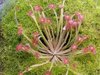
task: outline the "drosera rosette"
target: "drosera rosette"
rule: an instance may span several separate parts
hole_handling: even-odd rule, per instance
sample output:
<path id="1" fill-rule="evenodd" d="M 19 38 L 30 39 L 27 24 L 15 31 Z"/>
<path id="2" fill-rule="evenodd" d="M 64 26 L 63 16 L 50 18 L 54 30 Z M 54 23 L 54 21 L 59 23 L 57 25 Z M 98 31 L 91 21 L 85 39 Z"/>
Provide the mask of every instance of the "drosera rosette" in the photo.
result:
<path id="1" fill-rule="evenodd" d="M 53 10 L 55 17 L 53 21 L 52 16 L 49 18 L 47 17 L 46 12 L 45 13 L 43 7 L 38 5 L 34 6 L 34 7 L 30 4 L 28 5 L 32 8 L 31 9 L 27 14 L 30 18 L 32 18 L 35 23 L 34 25 L 36 25 L 37 29 L 37 31 L 32 33 L 32 38 L 29 38 L 25 33 L 22 25 L 18 23 L 17 19 L 16 19 L 18 26 L 18 36 L 24 36 L 29 42 L 30 43 L 26 44 L 21 43 L 16 46 L 16 50 L 19 51 L 24 51 L 33 54 L 33 56 L 37 58 L 38 59 L 45 60 L 45 62 L 39 64 L 35 64 L 29 67 L 28 68 L 28 69 L 23 71 L 18 74 L 21 75 L 25 75 L 23 74 L 37 67 L 39 67 L 47 64 L 51 64 L 49 69 L 45 72 L 45 75 L 52 75 L 52 68 L 56 65 L 58 64 L 60 67 L 59 63 L 60 64 L 67 66 L 68 69 L 67 70 L 66 75 L 68 75 L 69 70 L 77 75 L 79 74 L 76 72 L 71 68 L 70 69 L 70 65 L 72 62 L 72 57 L 76 56 L 80 54 L 81 56 L 81 54 L 83 55 L 89 53 L 95 54 L 96 52 L 96 50 L 94 46 L 92 45 L 90 45 L 85 48 L 81 48 L 80 44 L 81 45 L 86 40 L 89 38 L 87 35 L 83 35 L 79 34 L 79 31 L 81 26 L 84 19 L 84 16 L 79 12 L 76 13 L 71 16 L 72 15 L 66 14 L 65 14 L 66 12 L 64 11 L 65 5 L 65 0 L 63 0 L 63 3 L 61 5 L 57 6 L 54 4 L 50 4 L 48 5 L 48 9 Z M 60 13 L 57 12 L 55 8 L 57 8 L 58 7 L 60 11 Z M 74 68 L 76 66 L 73 62 L 74 66 L 73 64 Z M 16 17 L 16 14 L 15 15 Z M 57 28 L 54 28 L 55 27 Z"/>

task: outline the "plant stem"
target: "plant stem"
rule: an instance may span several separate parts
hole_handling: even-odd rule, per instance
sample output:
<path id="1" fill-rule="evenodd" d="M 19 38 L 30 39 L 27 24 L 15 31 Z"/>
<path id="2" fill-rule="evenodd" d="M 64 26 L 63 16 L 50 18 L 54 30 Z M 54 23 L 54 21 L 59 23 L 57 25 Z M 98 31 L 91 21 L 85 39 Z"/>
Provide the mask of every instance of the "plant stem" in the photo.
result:
<path id="1" fill-rule="evenodd" d="M 50 72 L 53 66 L 53 62 L 52 62 L 49 70 Z"/>
<path id="2" fill-rule="evenodd" d="M 57 54 L 61 55 L 66 53 L 66 54 L 70 52 L 72 50 L 68 49 L 65 49 L 67 50 L 57 53 Z"/>
<path id="3" fill-rule="evenodd" d="M 60 50 L 64 45 L 65 44 L 67 39 L 68 39 L 69 31 L 66 35 L 66 36 L 63 42 L 59 48 L 60 49 L 57 49 L 59 52 Z"/>
<path id="4" fill-rule="evenodd" d="M 60 18 L 59 23 L 57 29 L 58 27 L 57 31 L 58 29 L 57 36 L 56 40 L 58 40 L 58 36 L 60 35 L 61 37 L 60 33 L 61 34 L 63 27 L 63 20 L 64 12 L 64 8 L 61 8 Z M 65 0 L 63 0 L 62 6 L 64 6 Z"/>
<path id="5" fill-rule="evenodd" d="M 41 30 L 38 23 L 34 14 L 34 11 L 31 4 L 30 6 L 32 10 L 33 14 L 33 16 L 32 17 L 34 21 L 35 22 L 38 29 L 45 42 L 48 46 L 48 43 Z"/>
<path id="6" fill-rule="evenodd" d="M 60 21 L 60 31 L 61 29 L 60 34 L 61 34 L 63 29 L 63 25 L 64 21 L 63 23 L 64 11 L 64 5 L 66 0 L 63 0 L 63 5 L 62 3 L 63 8 L 61 8 L 61 12 Z"/>
<path id="7" fill-rule="evenodd" d="M 58 41 L 58 42 L 57 46 L 55 50 L 57 50 L 61 44 L 62 43 L 62 39 L 63 39 L 66 33 L 66 31 L 62 32 L 62 33 Z"/>
<path id="8" fill-rule="evenodd" d="M 69 65 L 67 65 L 67 70 L 66 75 L 68 75 L 69 71 Z"/>
<path id="9" fill-rule="evenodd" d="M 31 43 L 32 43 L 31 39 L 28 37 L 27 36 L 23 31 L 23 36 Z"/>
<path id="10" fill-rule="evenodd" d="M 56 25 L 58 28 L 58 16 L 56 11 L 54 10 L 53 10 L 56 17 L 57 25 Z M 58 29 L 57 27 L 57 32 L 59 32 Z M 57 33 L 56 32 L 56 34 L 57 34 Z"/>
<path id="11" fill-rule="evenodd" d="M 17 25 L 19 25 L 17 18 L 17 16 L 16 9 L 14 7 L 15 11 L 15 18 L 14 18 Z"/>
<path id="12" fill-rule="evenodd" d="M 44 28 L 45 31 L 44 31 L 48 39 L 48 44 L 50 49 L 53 50 L 54 50 L 52 43 L 52 38 L 50 30 L 50 28 L 48 28 L 48 25 L 45 25 Z M 42 12 L 43 17 L 47 18 L 46 17 L 45 14 L 46 13 Z M 52 34 L 54 37 L 54 32 L 52 30 Z M 52 27 L 51 26 L 51 28 L 52 28 Z"/>
<path id="13" fill-rule="evenodd" d="M 33 69 L 33 68 L 41 66 L 46 64 L 50 62 L 48 61 L 45 62 L 41 64 L 37 64 L 30 66 L 31 67 L 27 70 L 30 71 Z M 28 71 L 26 70 L 24 71 L 22 72 L 24 73 Z"/>
<path id="14" fill-rule="evenodd" d="M 83 75 L 81 74 L 76 72 L 69 67 L 68 66 L 68 71 L 70 71 L 76 75 Z"/>
<path id="15" fill-rule="evenodd" d="M 72 36 L 72 27 L 71 30 L 70 35 L 67 45 L 66 43 L 66 48 L 68 46 L 71 40 Z"/>

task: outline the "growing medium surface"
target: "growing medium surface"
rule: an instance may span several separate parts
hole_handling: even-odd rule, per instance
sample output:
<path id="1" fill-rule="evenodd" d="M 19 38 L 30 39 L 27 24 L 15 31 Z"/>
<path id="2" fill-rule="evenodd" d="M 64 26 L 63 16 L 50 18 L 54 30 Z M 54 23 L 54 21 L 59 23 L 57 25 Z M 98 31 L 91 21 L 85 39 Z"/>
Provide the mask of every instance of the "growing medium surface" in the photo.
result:
<path id="1" fill-rule="evenodd" d="M 98 42 L 99 36 L 97 32 L 99 29 L 99 23 L 97 15 L 99 11 L 95 9 L 95 12 L 90 14 L 91 11 L 94 11 L 95 5 L 96 4 L 91 1 L 86 1 L 88 4 L 84 7 L 85 1 L 82 4 L 81 1 L 76 1 L 79 3 L 78 4 L 73 2 L 75 1 L 67 1 L 59 2 L 56 4 L 57 1 L 55 0 L 54 3 L 50 3 L 53 1 L 47 2 L 48 1 L 43 1 L 43 3 L 34 4 L 31 2 L 27 2 L 26 1 L 24 5 L 18 3 L 11 12 L 7 18 L 4 18 L 4 27 L 3 25 L 4 31 L 4 36 L 10 45 L 6 44 L 5 48 L 3 49 L 6 51 L 11 50 L 7 53 L 5 54 L 8 55 L 1 58 L 5 58 L 4 61 L 5 63 L 5 60 L 9 59 L 11 60 L 6 61 L 5 67 L 5 74 L 8 75 L 14 74 L 18 75 L 28 74 L 28 75 L 32 74 L 41 75 L 75 75 L 79 74 L 84 75 L 84 74 L 88 75 L 92 73 L 93 74 L 95 75 L 99 73 L 99 66 L 98 59 L 99 55 L 98 51 L 99 47 L 99 40 Z M 13 17 L 14 21 L 9 22 L 11 23 L 6 22 L 12 17 Z M 14 71 L 13 73 L 9 72 L 9 70 L 12 71 L 11 69 L 7 69 L 7 67 L 11 67 Z M 88 6 L 93 6 L 93 5 L 94 3 L 94 7 L 93 7 L 89 10 L 91 8 L 87 7 Z M 15 67 L 20 68 L 15 70 Z M 71 10 L 72 6 L 73 7 L 75 8 Z M 13 16 L 10 15 L 14 12 Z M 4 29 L 8 26 L 7 30 Z M 16 50 L 18 51 L 15 51 L 15 45 L 16 46 Z M 75 4 L 78 7 L 74 7 Z M 15 64 L 16 61 L 16 66 L 12 65 Z M 93 33 L 95 33 L 95 38 Z M 7 65 L 6 64 L 10 64 L 9 66 Z M 12 53 L 12 56 L 8 56 L 11 55 Z M 23 7 L 26 6 L 26 8 Z M 15 61 L 11 62 L 13 60 Z M 96 63 L 95 64 L 95 65 L 92 64 Z M 90 4 L 93 3 L 92 5 Z M 12 37 L 10 36 L 13 35 Z"/>

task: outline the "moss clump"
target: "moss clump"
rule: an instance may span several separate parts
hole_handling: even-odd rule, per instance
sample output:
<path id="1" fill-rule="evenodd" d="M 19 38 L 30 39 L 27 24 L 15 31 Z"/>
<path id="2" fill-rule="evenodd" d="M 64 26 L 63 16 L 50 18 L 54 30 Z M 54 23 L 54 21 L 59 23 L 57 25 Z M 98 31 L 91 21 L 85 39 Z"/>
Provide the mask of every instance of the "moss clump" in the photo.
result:
<path id="1" fill-rule="evenodd" d="M 96 71 L 100 70 L 100 59 L 99 61 L 100 55 L 100 51 L 99 53 L 100 47 L 100 20 L 99 22 L 100 16 L 100 10 L 96 8 L 95 2 L 91 0 L 67 0 L 66 3 L 66 12 L 68 13 L 72 13 L 72 14 L 77 11 L 81 11 L 84 14 L 85 18 L 83 25 L 82 25 L 80 33 L 89 35 L 90 39 L 83 44 L 84 48 L 88 43 L 95 44 L 95 45 L 97 49 L 97 54 L 95 56 L 91 55 L 86 55 L 86 56 L 84 59 L 81 55 L 80 58 L 78 58 L 74 59 L 79 61 L 76 63 L 81 62 L 76 70 L 84 75 L 96 75 L 100 74 Z M 3 34 L 5 39 L 4 42 L 5 40 L 4 46 L 2 48 L 2 52 L 1 59 L 3 63 L 4 67 L 4 72 L 3 70 L 4 75 L 17 75 L 19 71 L 25 69 L 25 66 L 32 64 L 37 62 L 33 56 L 29 54 L 23 52 L 17 53 L 15 49 L 16 44 L 20 42 L 21 41 L 26 41 L 21 39 L 24 37 L 17 37 L 17 26 L 15 22 L 14 15 L 14 8 L 12 8 L 4 18 L 3 16 L 2 26 L 3 30 Z M 17 4 L 16 2 L 16 6 L 19 6 L 20 8 L 18 12 L 17 11 L 17 16 L 19 20 L 19 21 L 23 26 L 26 31 L 29 31 L 29 33 L 36 30 L 36 27 L 33 26 L 34 22 L 26 15 L 30 8 L 27 3 L 22 0 L 19 0 Z M 44 7 L 51 3 L 60 4 L 58 3 L 62 0 L 49 0 L 48 2 L 45 0 L 32 0 L 33 6 L 38 4 Z M 43 67 L 39 69 L 36 69 L 33 71 L 26 74 L 27 75 L 44 75 L 42 74 L 45 68 L 47 67 Z M 56 69 L 52 71 L 54 71 L 54 75 L 63 75 L 62 71 L 63 72 L 65 72 L 63 68 L 56 67 Z M 59 68 L 61 72 L 60 71 L 58 74 Z M 70 75 L 73 75 L 71 72 Z M 87 59 L 85 58 L 88 57 Z"/>

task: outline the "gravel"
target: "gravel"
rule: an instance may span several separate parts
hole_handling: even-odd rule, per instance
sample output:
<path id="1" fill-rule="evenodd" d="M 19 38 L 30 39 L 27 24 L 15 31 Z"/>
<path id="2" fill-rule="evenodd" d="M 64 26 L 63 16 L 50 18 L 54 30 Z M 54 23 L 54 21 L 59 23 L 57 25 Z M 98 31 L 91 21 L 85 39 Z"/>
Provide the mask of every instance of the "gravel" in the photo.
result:
<path id="1" fill-rule="evenodd" d="M 2 10 L 3 2 L 5 0 L 0 0 L 0 12 Z"/>

